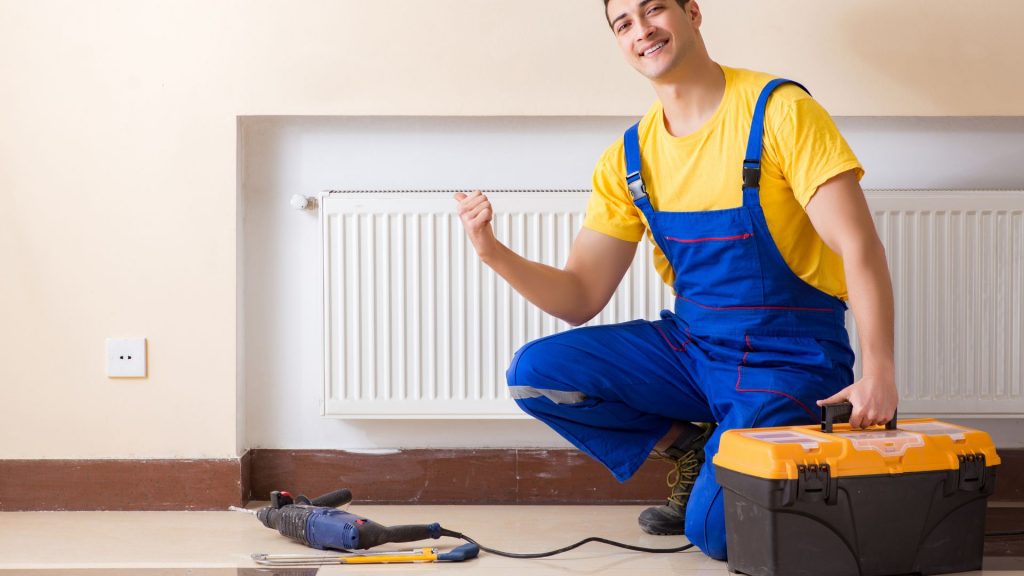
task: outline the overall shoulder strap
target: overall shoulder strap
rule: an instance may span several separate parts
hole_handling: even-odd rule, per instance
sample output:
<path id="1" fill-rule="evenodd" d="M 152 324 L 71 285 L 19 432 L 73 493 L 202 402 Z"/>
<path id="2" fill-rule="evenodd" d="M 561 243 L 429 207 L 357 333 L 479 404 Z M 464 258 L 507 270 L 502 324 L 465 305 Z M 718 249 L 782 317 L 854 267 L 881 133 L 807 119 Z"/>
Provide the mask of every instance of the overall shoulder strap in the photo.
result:
<path id="1" fill-rule="evenodd" d="M 744 198 L 744 206 L 759 202 L 758 194 L 760 181 L 766 106 L 770 95 L 779 87 L 785 84 L 794 84 L 810 94 L 805 87 L 798 83 L 790 80 L 780 78 L 771 81 L 765 86 L 760 94 L 756 104 L 749 133 L 748 142 L 742 170 Z"/>
<path id="2" fill-rule="evenodd" d="M 624 135 L 624 151 L 626 167 L 626 183 L 634 202 L 647 196 L 646 188 L 641 175 L 641 166 L 642 166 L 638 132 L 639 128 L 639 122 L 627 129 Z"/>

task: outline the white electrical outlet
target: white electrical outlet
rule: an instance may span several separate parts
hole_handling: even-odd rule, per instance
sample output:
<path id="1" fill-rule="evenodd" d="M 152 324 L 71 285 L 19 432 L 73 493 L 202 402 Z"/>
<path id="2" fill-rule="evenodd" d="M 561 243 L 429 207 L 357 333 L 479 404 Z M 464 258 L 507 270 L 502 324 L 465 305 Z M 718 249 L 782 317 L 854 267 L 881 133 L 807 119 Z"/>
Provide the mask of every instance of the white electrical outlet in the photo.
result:
<path id="1" fill-rule="evenodd" d="M 146 347 L 146 338 L 117 339 L 109 337 L 106 341 L 107 357 L 107 377 L 131 377 L 144 378 L 147 374 Z"/>

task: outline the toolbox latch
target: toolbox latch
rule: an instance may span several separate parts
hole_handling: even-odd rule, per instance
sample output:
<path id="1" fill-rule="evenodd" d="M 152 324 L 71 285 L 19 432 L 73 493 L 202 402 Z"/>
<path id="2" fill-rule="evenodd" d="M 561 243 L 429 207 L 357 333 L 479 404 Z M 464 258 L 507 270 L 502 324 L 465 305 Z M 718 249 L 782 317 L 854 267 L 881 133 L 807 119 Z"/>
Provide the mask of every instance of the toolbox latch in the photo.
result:
<path id="1" fill-rule="evenodd" d="M 959 463 L 958 488 L 963 491 L 972 492 L 980 491 L 985 487 L 986 477 L 985 454 L 970 454 L 964 455 L 962 454 L 958 456 Z"/>
<path id="2" fill-rule="evenodd" d="M 836 503 L 837 482 L 832 479 L 829 464 L 811 464 L 807 465 L 801 464 L 797 466 L 798 471 L 797 488 L 797 498 L 806 501 L 816 501 L 823 500 L 828 504 Z"/>

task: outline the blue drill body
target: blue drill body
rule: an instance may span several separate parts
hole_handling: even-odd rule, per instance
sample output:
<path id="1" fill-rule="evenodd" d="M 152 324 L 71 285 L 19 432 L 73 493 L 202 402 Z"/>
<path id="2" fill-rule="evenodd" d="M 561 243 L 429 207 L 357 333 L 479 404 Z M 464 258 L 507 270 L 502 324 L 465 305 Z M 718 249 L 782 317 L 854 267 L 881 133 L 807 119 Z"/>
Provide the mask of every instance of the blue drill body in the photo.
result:
<path id="1" fill-rule="evenodd" d="M 258 509 L 256 516 L 265 526 L 277 530 L 282 534 L 303 544 L 317 549 L 356 550 L 368 549 L 389 542 L 406 542 L 440 538 L 442 530 L 438 523 L 423 525 L 407 525 L 387 527 L 366 518 L 335 508 L 351 501 L 352 496 L 350 490 L 339 490 L 311 500 L 303 496 L 294 499 L 286 492 L 271 492 L 271 505 Z"/>

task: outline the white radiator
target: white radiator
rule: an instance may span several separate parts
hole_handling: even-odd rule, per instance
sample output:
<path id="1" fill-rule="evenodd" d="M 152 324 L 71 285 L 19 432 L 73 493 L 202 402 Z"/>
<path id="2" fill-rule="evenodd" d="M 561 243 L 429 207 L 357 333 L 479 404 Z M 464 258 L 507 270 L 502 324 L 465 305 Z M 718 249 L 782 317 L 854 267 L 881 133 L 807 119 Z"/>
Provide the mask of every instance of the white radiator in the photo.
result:
<path id="1" fill-rule="evenodd" d="M 900 389 L 902 412 L 909 414 L 982 415 L 1021 415 L 1024 411 L 1024 371 L 1022 365 L 1024 326 L 1024 192 L 944 191 L 874 191 L 867 194 L 881 240 L 886 248 L 895 297 L 897 382 Z M 855 326 L 849 321 L 855 351 L 859 353 Z"/>
<path id="2" fill-rule="evenodd" d="M 456 215 L 452 192 L 330 192 L 321 197 L 324 269 L 325 415 L 350 418 L 513 418 L 524 417 L 506 392 L 504 372 L 517 348 L 526 342 L 570 327 L 529 304 L 477 259 Z M 896 358 L 903 413 L 994 415 L 1024 412 L 1024 373 L 1021 368 L 1024 296 L 1024 192 L 905 192 L 879 191 L 867 194 L 887 250 L 896 294 Z M 581 223 L 588 191 L 490 191 L 497 237 L 525 257 L 561 267 Z M 650 246 L 644 241 L 627 276 L 606 309 L 591 324 L 613 323 L 639 318 L 655 318 L 661 309 L 673 307 L 672 293 L 653 272 Z M 856 345 L 856 330 L 851 318 L 851 335 Z"/>

